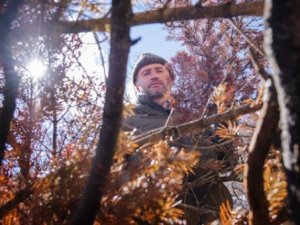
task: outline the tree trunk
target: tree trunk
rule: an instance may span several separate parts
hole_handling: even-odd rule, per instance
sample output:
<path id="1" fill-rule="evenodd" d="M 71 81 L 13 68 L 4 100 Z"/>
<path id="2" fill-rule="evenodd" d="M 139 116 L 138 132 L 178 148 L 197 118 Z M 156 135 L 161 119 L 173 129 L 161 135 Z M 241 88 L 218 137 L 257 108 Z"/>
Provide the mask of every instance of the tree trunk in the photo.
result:
<path id="1" fill-rule="evenodd" d="M 287 178 L 288 186 L 288 213 L 292 221 L 296 224 L 300 224 L 300 170 L 299 166 L 300 158 L 299 146 L 300 142 L 300 0 L 268 0 L 266 4 L 268 15 L 266 15 L 267 19 L 266 42 L 268 56 L 272 65 L 275 84 L 278 95 L 278 100 L 280 109 L 281 138 L 283 154 L 283 161 Z"/>
<path id="2" fill-rule="evenodd" d="M 80 225 L 84 224 L 86 225 L 93 224 L 97 212 L 101 205 L 101 201 L 112 163 L 112 161 L 116 146 L 122 118 L 123 100 L 126 76 L 126 71 L 130 42 L 129 34 L 130 28 L 129 23 L 131 15 L 131 4 L 130 0 L 113 0 L 112 5 L 111 30 L 111 47 L 109 61 L 109 71 L 103 116 L 103 124 L 100 133 L 100 138 L 96 150 L 96 155 L 93 161 L 92 168 L 87 183 L 86 187 L 77 212 L 73 218 L 72 224 Z"/>
<path id="3" fill-rule="evenodd" d="M 0 19 L 0 62 L 3 67 L 3 72 L 5 77 L 4 96 L 3 106 L 2 110 L 0 114 L 0 166 L 2 165 L 2 161 L 4 158 L 4 152 L 6 147 L 7 137 L 10 129 L 10 125 L 15 109 L 16 105 L 16 101 L 19 84 L 19 78 L 17 73 L 14 69 L 14 63 L 12 55 L 9 35 L 11 34 L 11 25 L 17 14 L 19 6 L 23 4 L 23 0 L 13 0 L 9 1 L 4 12 Z"/>

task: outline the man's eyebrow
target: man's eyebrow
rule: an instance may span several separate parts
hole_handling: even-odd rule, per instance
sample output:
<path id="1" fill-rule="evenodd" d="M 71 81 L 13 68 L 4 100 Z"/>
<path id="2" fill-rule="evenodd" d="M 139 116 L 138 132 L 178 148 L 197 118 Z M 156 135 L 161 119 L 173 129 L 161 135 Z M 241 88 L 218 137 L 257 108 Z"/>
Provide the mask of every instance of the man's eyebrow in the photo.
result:
<path id="1" fill-rule="evenodd" d="M 160 66 L 155 67 L 155 69 L 165 69 L 165 66 L 162 65 Z"/>
<path id="2" fill-rule="evenodd" d="M 148 69 L 141 70 L 141 74 L 142 74 L 151 70 L 150 68 Z"/>
<path id="3" fill-rule="evenodd" d="M 158 69 L 166 69 L 165 66 L 161 65 L 160 65 L 158 66 L 157 66 L 153 68 L 141 69 L 140 73 L 143 74 L 152 70 L 153 69 L 157 70 Z"/>

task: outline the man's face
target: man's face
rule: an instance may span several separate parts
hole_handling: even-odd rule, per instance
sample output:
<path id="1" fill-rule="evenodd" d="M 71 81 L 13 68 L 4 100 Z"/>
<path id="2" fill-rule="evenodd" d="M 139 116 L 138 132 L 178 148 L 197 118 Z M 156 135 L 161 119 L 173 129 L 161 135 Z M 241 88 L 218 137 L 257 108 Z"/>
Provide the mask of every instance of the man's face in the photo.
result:
<path id="1" fill-rule="evenodd" d="M 150 64 L 143 67 L 138 71 L 136 83 L 135 83 L 137 90 L 150 96 L 154 98 L 161 97 L 165 94 L 171 91 L 172 80 L 168 70 L 167 70 L 166 66 L 157 63 L 155 64 Z"/>

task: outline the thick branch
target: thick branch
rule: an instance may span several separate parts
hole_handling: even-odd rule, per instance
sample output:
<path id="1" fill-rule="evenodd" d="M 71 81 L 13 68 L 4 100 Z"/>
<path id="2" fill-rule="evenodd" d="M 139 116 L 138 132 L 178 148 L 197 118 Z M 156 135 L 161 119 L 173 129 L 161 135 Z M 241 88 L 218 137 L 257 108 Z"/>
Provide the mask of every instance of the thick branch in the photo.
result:
<path id="1" fill-rule="evenodd" d="M 267 73 L 261 65 L 260 67 L 253 51 L 254 50 L 249 49 L 249 58 L 253 66 L 253 67 L 258 74 L 262 79 L 266 81 L 271 78 L 271 74 Z"/>
<path id="2" fill-rule="evenodd" d="M 9 132 L 11 120 L 12 120 L 16 105 L 16 100 L 18 89 L 19 83 L 19 79 L 17 74 L 14 68 L 13 58 L 12 58 L 10 41 L 9 36 L 11 31 L 10 27 L 17 14 L 19 6 L 23 3 L 23 0 L 10 0 L 5 12 L 0 21 L 0 62 L 2 65 L 5 78 L 4 94 L 4 98 L 2 111 L 0 114 L 0 165 L 2 165 L 2 161 L 4 157 L 5 146 L 7 141 L 7 137 Z"/>
<path id="3" fill-rule="evenodd" d="M 249 149 L 248 166 L 245 171 L 245 179 L 247 183 L 247 187 L 250 210 L 249 223 L 256 225 L 266 225 L 270 224 L 270 220 L 268 210 L 268 202 L 264 190 L 263 167 L 272 142 L 272 138 L 278 126 L 279 117 L 279 113 L 277 101 L 276 102 L 277 97 L 275 89 L 273 85 L 270 80 L 267 83 L 270 87 L 267 88 L 265 94 L 265 100 L 256 129 L 251 142 Z"/>
<path id="4" fill-rule="evenodd" d="M 250 206 L 249 223 L 252 224 L 269 224 L 270 220 L 268 210 L 268 202 L 264 190 L 263 168 L 264 166 L 265 160 L 269 151 L 272 140 L 271 140 L 278 126 L 279 118 L 279 111 L 277 101 L 277 95 L 272 78 L 256 60 L 252 51 L 250 50 L 249 56 L 254 68 L 268 86 L 265 91 L 265 95 L 263 108 L 250 144 L 248 162 L 245 172 L 245 180 L 247 185 L 248 197 Z"/>
<path id="5" fill-rule="evenodd" d="M 178 8 L 164 8 L 156 10 L 134 14 L 130 21 L 130 25 L 133 26 L 156 23 L 164 23 L 172 21 L 178 21 L 195 19 L 212 18 L 228 17 L 247 16 L 263 16 L 263 1 L 258 1 L 252 3 L 230 4 L 208 7 L 201 7 L 193 6 Z M 107 31 L 107 26 L 109 23 L 109 18 L 105 17 L 106 18 L 83 20 L 72 22 L 52 22 L 44 25 L 41 27 L 47 28 L 51 28 L 53 32 L 60 33 L 74 33 L 94 31 Z"/>
<path id="6" fill-rule="evenodd" d="M 235 109 L 222 113 L 210 116 L 206 118 L 203 118 L 186 123 L 180 125 L 174 126 L 169 126 L 157 129 L 150 131 L 143 135 L 137 136 L 132 140 L 140 145 L 142 145 L 148 142 L 156 142 L 163 139 L 167 136 L 172 136 L 174 140 L 181 136 L 180 135 L 199 128 L 204 128 L 210 125 L 215 123 L 219 123 L 228 120 L 233 120 L 239 116 L 259 110 L 261 107 L 261 105 L 256 105 L 252 107 L 248 105 Z"/>
<path id="7" fill-rule="evenodd" d="M 130 40 L 129 36 L 130 26 L 128 22 L 131 14 L 131 7 L 130 0 L 114 0 L 112 4 L 111 33 L 111 47 L 109 61 L 109 73 L 103 116 L 103 124 L 100 133 L 99 142 L 96 149 L 96 154 L 92 164 L 92 168 L 78 209 L 73 218 L 72 224 L 85 225 L 93 224 L 97 212 L 101 204 L 101 199 L 105 188 L 112 163 L 113 156 L 115 151 L 117 141 L 121 123 L 123 104 L 123 96 L 125 87 L 126 69 L 130 44 Z"/>
<path id="8" fill-rule="evenodd" d="M 17 207 L 18 204 L 22 202 L 30 196 L 33 192 L 33 191 L 32 187 L 28 187 L 18 192 L 13 199 L 9 201 L 4 205 L 0 207 L 0 218 L 4 217 L 9 211 Z"/>

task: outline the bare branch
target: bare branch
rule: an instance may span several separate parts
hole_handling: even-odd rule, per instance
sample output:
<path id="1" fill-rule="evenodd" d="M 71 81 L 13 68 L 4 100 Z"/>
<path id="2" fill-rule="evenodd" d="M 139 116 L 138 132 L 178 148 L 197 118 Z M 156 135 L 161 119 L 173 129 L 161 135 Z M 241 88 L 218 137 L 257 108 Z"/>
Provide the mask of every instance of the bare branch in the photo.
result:
<path id="1" fill-rule="evenodd" d="M 269 151 L 271 143 L 271 139 L 278 126 L 279 116 L 279 111 L 277 101 L 277 96 L 275 88 L 270 75 L 266 73 L 262 66 L 259 65 L 254 56 L 254 54 L 250 49 L 249 56 L 250 60 L 252 63 L 255 70 L 266 82 L 269 86 L 265 92 L 265 100 L 258 123 L 250 144 L 249 151 L 248 164 L 245 170 L 245 179 L 247 186 L 248 196 L 250 208 L 249 220 L 250 224 L 269 224 L 270 220 L 268 212 L 268 202 L 264 190 L 263 169 L 265 160 Z"/>
<path id="2" fill-rule="evenodd" d="M 174 21 L 178 21 L 195 19 L 228 17 L 245 16 L 263 16 L 263 1 L 260 0 L 252 3 L 230 4 L 208 7 L 201 7 L 193 6 L 178 8 L 165 8 L 140 13 L 134 14 L 130 22 L 130 26 L 134 26 L 146 24 L 159 23 L 164 23 Z M 105 17 L 98 19 L 82 20 L 71 22 L 59 22 L 55 21 L 44 24 L 42 27 L 46 28 L 51 29 L 51 32 L 60 33 L 74 33 L 94 31 L 107 31 L 107 26 L 109 23 L 109 18 Z M 32 24 L 30 29 L 34 29 L 36 27 Z"/>
<path id="3" fill-rule="evenodd" d="M 99 52 L 102 66 L 103 70 L 103 74 L 105 79 L 105 84 L 107 84 L 107 75 L 105 67 L 105 63 L 103 54 L 99 39 L 96 33 L 94 32 L 93 31 L 93 35 L 97 45 Z"/>
<path id="4" fill-rule="evenodd" d="M 277 102 L 277 95 L 271 76 L 265 72 L 263 68 L 257 63 L 251 51 L 250 52 L 250 59 L 256 71 L 266 82 L 266 86 L 264 102 L 260 117 L 258 123 L 250 144 L 249 151 L 248 164 L 245 171 L 245 180 L 247 184 L 248 197 L 250 208 L 249 220 L 250 224 L 266 225 L 270 224 L 270 220 L 268 210 L 268 202 L 264 190 L 263 169 L 265 160 L 270 148 L 272 140 L 271 140 L 278 126 L 279 118 L 279 110 Z"/>
<path id="5" fill-rule="evenodd" d="M 17 205 L 29 197 L 33 192 L 32 185 L 21 190 L 17 193 L 16 192 L 15 197 L 2 206 L 0 208 L 0 218 L 2 218 L 11 210 L 17 207 Z"/>
<path id="6" fill-rule="evenodd" d="M 219 123 L 228 120 L 233 120 L 239 116 L 259 110 L 263 106 L 259 105 L 256 105 L 252 107 L 248 105 L 235 109 L 222 113 L 207 117 L 208 118 L 203 118 L 179 125 L 175 126 L 169 126 L 153 130 L 141 135 L 134 137 L 133 140 L 136 144 L 142 145 L 148 142 L 156 142 L 163 139 L 167 136 L 173 137 L 173 139 L 177 139 L 183 134 L 193 130 L 197 128 L 204 128 L 210 125 L 215 123 Z"/>
<path id="7" fill-rule="evenodd" d="M 255 55 L 251 49 L 249 51 L 249 57 L 252 64 L 254 68 L 258 75 L 260 75 L 261 78 L 266 81 L 267 80 L 272 77 L 271 76 L 271 75 L 266 72 L 261 65 L 260 67 L 259 64 L 256 59 L 254 55 Z"/>
<path id="8" fill-rule="evenodd" d="M 251 142 L 249 149 L 248 166 L 245 171 L 245 181 L 247 182 L 248 196 L 250 208 L 250 215 L 249 219 L 250 224 L 261 225 L 265 225 L 270 224 L 270 220 L 268 210 L 268 202 L 264 190 L 263 169 L 265 160 L 269 151 L 272 141 L 272 137 L 278 126 L 279 117 L 279 113 L 278 106 L 276 100 L 276 93 L 274 87 L 270 80 L 266 83 L 270 86 L 266 91 L 265 96 L 266 96 L 257 126 L 253 136 Z"/>

